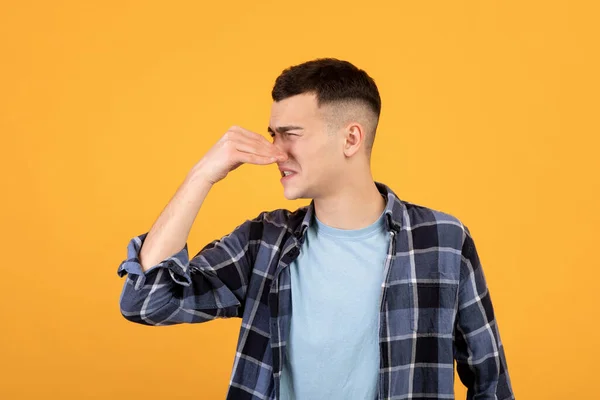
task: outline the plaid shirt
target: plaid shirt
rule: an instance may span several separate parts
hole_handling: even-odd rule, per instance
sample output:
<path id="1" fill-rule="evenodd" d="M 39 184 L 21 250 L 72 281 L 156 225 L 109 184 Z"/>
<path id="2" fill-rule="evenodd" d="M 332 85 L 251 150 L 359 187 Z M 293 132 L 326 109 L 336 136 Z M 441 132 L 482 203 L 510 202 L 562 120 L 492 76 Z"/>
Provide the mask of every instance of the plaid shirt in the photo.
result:
<path id="1" fill-rule="evenodd" d="M 451 215 L 402 200 L 386 185 L 375 181 L 379 190 L 387 199 L 385 225 L 391 235 L 382 285 L 379 319 L 380 362 L 377 399 L 454 399 L 454 360 L 460 379 L 468 389 L 467 399 L 514 399 L 505 356 L 488 289 L 474 242 L 467 227 Z M 199 323 L 221 318 L 242 317 L 241 329 L 226 399 L 277 399 L 292 310 L 289 265 L 299 255 L 306 231 L 314 212 L 314 202 L 293 212 L 283 209 L 260 213 L 256 218 L 244 222 L 227 235 L 208 244 L 189 261 L 187 243 L 183 249 L 143 273 L 139 261 L 139 252 L 147 233 L 135 237 L 129 242 L 127 259 L 119 265 L 118 276 L 127 276 L 120 298 L 120 311 L 126 319 L 139 324 L 161 326 L 182 323 Z"/>

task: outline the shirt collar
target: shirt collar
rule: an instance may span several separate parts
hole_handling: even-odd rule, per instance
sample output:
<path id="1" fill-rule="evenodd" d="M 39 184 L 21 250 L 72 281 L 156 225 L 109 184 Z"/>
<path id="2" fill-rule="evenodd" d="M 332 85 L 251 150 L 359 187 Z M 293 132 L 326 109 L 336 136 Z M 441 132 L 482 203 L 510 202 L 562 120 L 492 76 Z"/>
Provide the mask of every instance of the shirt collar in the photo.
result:
<path id="1" fill-rule="evenodd" d="M 386 230 L 391 231 L 400 232 L 402 225 L 403 217 L 406 207 L 402 200 L 396 195 L 390 187 L 380 182 L 375 181 L 376 186 L 379 191 L 386 199 L 386 206 L 384 212 L 386 215 Z M 306 230 L 310 225 L 314 214 L 314 198 L 307 207 L 306 205 L 306 212 L 300 224 L 294 229 L 294 235 L 298 238 L 303 237 Z"/>

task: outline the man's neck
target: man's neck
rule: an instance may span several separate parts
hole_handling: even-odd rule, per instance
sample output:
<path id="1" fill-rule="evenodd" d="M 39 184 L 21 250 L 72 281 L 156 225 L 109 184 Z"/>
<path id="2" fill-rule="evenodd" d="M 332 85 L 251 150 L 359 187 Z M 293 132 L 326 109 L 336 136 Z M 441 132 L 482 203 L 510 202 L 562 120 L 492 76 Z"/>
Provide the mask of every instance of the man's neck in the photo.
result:
<path id="1" fill-rule="evenodd" d="M 373 180 L 363 183 L 357 183 L 345 185 L 343 189 L 328 197 L 314 199 L 315 212 L 318 219 L 324 224 L 334 228 L 352 230 L 364 228 L 374 223 L 381 215 L 386 206 L 386 201 L 377 188 Z"/>

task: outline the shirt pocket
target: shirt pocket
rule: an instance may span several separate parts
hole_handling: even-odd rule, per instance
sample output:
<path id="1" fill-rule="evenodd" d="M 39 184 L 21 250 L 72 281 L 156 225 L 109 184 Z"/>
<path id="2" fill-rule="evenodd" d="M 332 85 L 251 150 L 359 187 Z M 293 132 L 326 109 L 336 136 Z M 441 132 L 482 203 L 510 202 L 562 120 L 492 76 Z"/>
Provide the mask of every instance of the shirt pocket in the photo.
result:
<path id="1" fill-rule="evenodd" d="M 432 272 L 410 284 L 410 288 L 414 304 L 412 308 L 411 328 L 414 332 L 428 334 L 432 333 L 445 334 L 452 334 L 456 312 L 458 292 L 458 281 L 448 274 L 441 272 Z"/>

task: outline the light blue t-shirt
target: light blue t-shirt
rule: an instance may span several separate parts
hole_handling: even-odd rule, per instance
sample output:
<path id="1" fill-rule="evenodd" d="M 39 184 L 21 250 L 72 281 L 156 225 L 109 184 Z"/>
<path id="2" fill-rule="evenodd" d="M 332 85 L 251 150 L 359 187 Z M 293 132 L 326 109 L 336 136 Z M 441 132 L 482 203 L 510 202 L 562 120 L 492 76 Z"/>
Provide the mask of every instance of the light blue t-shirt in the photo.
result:
<path id="1" fill-rule="evenodd" d="M 389 234 L 385 228 L 384 213 L 370 226 L 356 230 L 337 229 L 324 224 L 315 217 L 307 232 L 300 254 L 290 266 L 292 303 L 292 314 L 289 339 L 282 371 L 280 396 L 281 400 L 297 400 L 376 399 L 379 368 L 379 336 L 378 332 L 379 304 L 383 280 L 384 265 L 389 241 Z"/>

